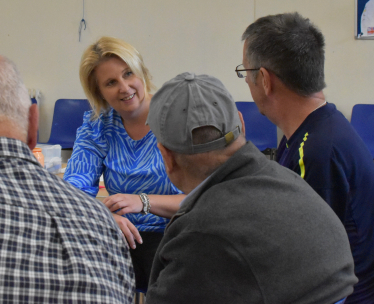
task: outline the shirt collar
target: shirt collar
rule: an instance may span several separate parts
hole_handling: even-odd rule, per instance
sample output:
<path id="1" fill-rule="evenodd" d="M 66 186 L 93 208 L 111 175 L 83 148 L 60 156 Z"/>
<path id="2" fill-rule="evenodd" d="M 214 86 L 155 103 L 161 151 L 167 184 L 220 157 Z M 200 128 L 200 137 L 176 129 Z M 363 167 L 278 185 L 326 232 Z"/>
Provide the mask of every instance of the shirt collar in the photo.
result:
<path id="1" fill-rule="evenodd" d="M 38 162 L 33 155 L 32 152 L 26 144 L 26 143 L 16 139 L 4 137 L 0 137 L 0 157 L 6 157 L 21 158 L 35 163 L 38 164 Z"/>

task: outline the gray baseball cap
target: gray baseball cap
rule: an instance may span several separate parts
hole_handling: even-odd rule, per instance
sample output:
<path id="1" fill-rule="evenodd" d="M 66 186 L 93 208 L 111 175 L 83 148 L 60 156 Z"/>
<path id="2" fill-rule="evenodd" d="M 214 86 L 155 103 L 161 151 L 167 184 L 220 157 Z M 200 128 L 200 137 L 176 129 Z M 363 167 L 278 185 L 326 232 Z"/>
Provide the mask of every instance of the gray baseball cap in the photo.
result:
<path id="1" fill-rule="evenodd" d="M 219 149 L 228 145 L 238 137 L 241 131 L 241 123 L 235 103 L 232 97 L 219 79 L 206 75 L 197 75 L 187 72 L 179 75 L 164 84 L 156 94 L 152 98 L 146 124 L 148 124 L 159 142 L 168 149 L 175 152 L 183 154 L 193 154 L 206 152 Z M 192 134 L 192 130 L 205 126 L 212 126 L 218 129 L 222 133 L 222 137 L 208 143 L 193 145 Z"/>

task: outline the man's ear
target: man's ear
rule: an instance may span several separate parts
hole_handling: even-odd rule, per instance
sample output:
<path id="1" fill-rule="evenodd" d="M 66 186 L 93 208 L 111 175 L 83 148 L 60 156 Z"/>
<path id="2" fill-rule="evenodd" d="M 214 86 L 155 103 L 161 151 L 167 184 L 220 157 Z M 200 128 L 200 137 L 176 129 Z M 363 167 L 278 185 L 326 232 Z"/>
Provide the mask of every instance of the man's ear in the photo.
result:
<path id="1" fill-rule="evenodd" d="M 271 94 L 273 88 L 272 87 L 271 76 L 270 74 L 265 68 L 261 67 L 260 70 L 260 72 L 262 76 L 262 85 L 264 89 L 265 94 L 268 96 Z"/>
<path id="2" fill-rule="evenodd" d="M 161 144 L 162 143 L 158 143 L 157 146 L 160 151 L 163 158 L 166 171 L 166 172 L 169 176 L 175 169 L 176 164 L 174 156 L 172 152 Z"/>
<path id="3" fill-rule="evenodd" d="M 239 111 L 238 110 L 238 114 L 242 125 L 241 132 L 245 137 L 245 125 L 243 116 L 241 112 Z"/>
<path id="4" fill-rule="evenodd" d="M 39 114 L 37 104 L 32 104 L 29 109 L 29 120 L 28 129 L 27 140 L 27 144 L 31 150 L 36 147 L 37 141 L 37 136 L 38 126 Z"/>

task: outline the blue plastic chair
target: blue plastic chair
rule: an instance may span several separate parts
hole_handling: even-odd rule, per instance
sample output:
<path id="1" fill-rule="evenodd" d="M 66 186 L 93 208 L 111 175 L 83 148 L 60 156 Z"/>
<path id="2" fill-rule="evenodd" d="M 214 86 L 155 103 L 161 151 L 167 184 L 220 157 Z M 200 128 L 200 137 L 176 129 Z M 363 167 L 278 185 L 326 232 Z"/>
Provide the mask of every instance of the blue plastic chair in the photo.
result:
<path id="1" fill-rule="evenodd" d="M 355 104 L 352 110 L 351 124 L 365 143 L 372 155 L 374 160 L 374 104 Z"/>
<path id="2" fill-rule="evenodd" d="M 251 102 L 237 101 L 236 105 L 239 111 L 242 113 L 245 125 L 246 141 L 250 140 L 259 150 L 263 152 L 268 149 L 277 149 L 277 127 L 265 116 L 260 113 L 255 103 Z"/>
<path id="3" fill-rule="evenodd" d="M 61 148 L 64 149 L 73 148 L 74 142 L 76 138 L 76 132 L 78 128 L 82 125 L 83 121 L 83 113 L 92 109 L 89 103 L 86 99 L 58 99 L 55 104 L 52 125 L 50 137 L 48 142 L 40 144 L 48 144 L 53 145 L 57 144 L 61 145 Z"/>

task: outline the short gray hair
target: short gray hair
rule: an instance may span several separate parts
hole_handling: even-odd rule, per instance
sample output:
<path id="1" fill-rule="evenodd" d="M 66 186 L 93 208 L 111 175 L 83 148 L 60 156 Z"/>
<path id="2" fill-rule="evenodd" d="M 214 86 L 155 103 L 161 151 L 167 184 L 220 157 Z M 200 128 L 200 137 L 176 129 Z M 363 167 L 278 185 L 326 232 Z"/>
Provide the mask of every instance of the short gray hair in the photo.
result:
<path id="1" fill-rule="evenodd" d="M 321 91 L 325 87 L 324 74 L 324 38 L 320 30 L 307 19 L 296 12 L 275 15 L 271 15 L 260 18 L 247 27 L 241 38 L 246 42 L 246 58 L 251 65 L 251 68 L 257 68 L 264 67 L 272 72 L 291 90 L 302 96 L 309 96 L 314 93 Z M 256 73 L 252 76 L 256 77 Z"/>
<path id="2" fill-rule="evenodd" d="M 5 57 L 1 56 L 0 59 L 0 119 L 5 117 L 14 123 L 15 127 L 24 135 L 26 135 L 28 130 L 28 121 L 29 109 L 31 105 L 31 101 L 28 95 L 28 92 L 14 63 Z"/>
<path id="3" fill-rule="evenodd" d="M 217 169 L 226 162 L 229 157 L 240 148 L 240 146 L 232 147 L 236 143 L 240 143 L 244 145 L 246 141 L 243 133 L 241 132 L 236 140 L 232 142 L 226 147 L 207 152 L 192 154 L 183 154 L 172 151 L 176 160 L 177 160 L 180 166 L 190 174 L 202 180 L 206 179 L 209 176 Z M 212 126 L 203 126 L 193 130 L 192 135 L 194 144 L 203 144 L 220 138 L 222 134 L 219 130 Z"/>

